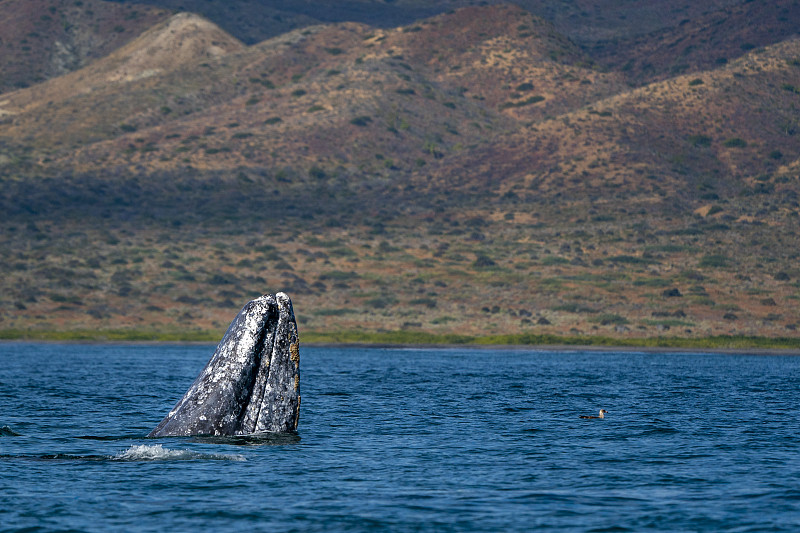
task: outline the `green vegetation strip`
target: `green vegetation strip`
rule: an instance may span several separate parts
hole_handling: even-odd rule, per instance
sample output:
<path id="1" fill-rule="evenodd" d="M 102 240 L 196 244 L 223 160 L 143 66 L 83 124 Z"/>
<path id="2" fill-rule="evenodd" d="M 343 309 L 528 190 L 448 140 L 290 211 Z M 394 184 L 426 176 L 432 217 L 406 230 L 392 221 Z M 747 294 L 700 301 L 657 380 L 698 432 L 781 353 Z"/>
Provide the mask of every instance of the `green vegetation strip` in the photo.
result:
<path id="1" fill-rule="evenodd" d="M 738 336 L 717 336 L 701 338 L 660 337 L 646 338 L 620 338 L 600 336 L 569 336 L 524 334 L 508 335 L 472 336 L 449 334 L 433 334 L 424 332 L 404 331 L 394 331 L 381 333 L 363 332 L 305 333 L 300 336 L 305 343 L 358 344 L 457 345 L 510 345 L 533 346 L 589 346 L 700 349 L 779 349 L 796 350 L 800 349 L 800 338 L 777 338 Z"/>
<path id="2" fill-rule="evenodd" d="M 776 338 L 745 336 L 716 336 L 700 338 L 663 337 L 641 338 L 620 338 L 601 336 L 569 336 L 524 334 L 506 335 L 474 336 L 407 331 L 373 332 L 308 332 L 300 334 L 303 343 L 330 344 L 433 345 L 474 345 L 489 346 L 496 345 L 539 346 L 586 346 L 646 348 L 708 349 L 757 349 L 800 350 L 800 338 Z M 60 331 L 0 329 L 0 340 L 5 340 L 123 342 L 218 342 L 222 335 L 223 331 L 169 331 L 165 332 L 128 330 L 80 330 Z"/>
<path id="3" fill-rule="evenodd" d="M 0 330 L 0 340 L 22 340 L 51 341 L 118 342 L 219 342 L 223 332 L 201 331 L 170 331 L 166 332 L 130 330 L 72 330 L 62 331 L 40 330 L 11 330 Z"/>

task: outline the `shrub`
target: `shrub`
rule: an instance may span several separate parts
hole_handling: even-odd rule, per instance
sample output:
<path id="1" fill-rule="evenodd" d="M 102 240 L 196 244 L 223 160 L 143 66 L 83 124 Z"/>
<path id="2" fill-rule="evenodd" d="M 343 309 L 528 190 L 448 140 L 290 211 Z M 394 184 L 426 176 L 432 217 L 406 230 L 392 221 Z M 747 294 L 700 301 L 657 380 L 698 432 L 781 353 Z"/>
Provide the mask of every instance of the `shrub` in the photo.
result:
<path id="1" fill-rule="evenodd" d="M 211 276 L 207 279 L 207 283 L 213 285 L 228 285 L 236 283 L 236 278 L 228 274 L 217 273 Z"/>
<path id="2" fill-rule="evenodd" d="M 719 254 L 715 254 L 702 257 L 698 263 L 698 266 L 702 268 L 719 268 L 726 267 L 730 264 L 730 260 L 727 256 Z"/>
<path id="3" fill-rule="evenodd" d="M 392 306 L 396 303 L 396 298 L 389 296 L 382 296 L 373 298 L 366 301 L 367 305 L 374 308 L 381 309 Z"/>
<path id="4" fill-rule="evenodd" d="M 708 146 L 710 145 L 712 141 L 711 137 L 701 134 L 696 135 L 692 135 L 688 137 L 688 141 L 695 147 Z"/>
<path id="5" fill-rule="evenodd" d="M 430 308 L 435 308 L 437 304 L 436 299 L 432 298 L 419 298 L 408 301 L 410 305 L 419 305 L 424 306 Z"/>
<path id="6" fill-rule="evenodd" d="M 724 141 L 723 145 L 730 148 L 742 148 L 746 147 L 748 143 L 745 140 L 738 137 L 733 137 L 735 138 L 730 138 Z"/>
<path id="7" fill-rule="evenodd" d="M 620 315 L 616 314 L 602 314 L 591 320 L 594 322 L 598 322 L 602 325 L 623 325 L 628 323 L 628 320 L 624 317 Z"/>
<path id="8" fill-rule="evenodd" d="M 483 254 L 479 254 L 473 263 L 473 267 L 479 268 L 483 268 L 496 266 L 496 262 L 489 257 Z"/>
<path id="9" fill-rule="evenodd" d="M 345 281 L 350 280 L 358 279 L 360 277 L 358 273 L 351 271 L 348 272 L 344 271 L 329 271 L 331 272 L 324 273 L 319 276 L 319 280 Z"/>
<path id="10" fill-rule="evenodd" d="M 655 260 L 648 258 L 635 256 L 625 255 L 620 255 L 608 258 L 608 262 L 609 261 L 617 263 L 632 264 L 650 264 L 656 262 Z"/>
<path id="11" fill-rule="evenodd" d="M 350 120 L 350 123 L 357 126 L 362 127 L 366 127 L 372 120 L 370 117 L 366 116 L 358 116 Z"/>
<path id="12" fill-rule="evenodd" d="M 325 171 L 321 168 L 317 166 L 313 166 L 309 171 L 309 175 L 314 178 L 319 179 L 323 179 L 327 176 L 326 175 Z"/>
<path id="13" fill-rule="evenodd" d="M 555 311 L 559 311 L 573 313 L 587 313 L 591 314 L 599 312 L 598 310 L 587 306 L 576 303 L 566 303 L 557 306 L 552 309 Z"/>
<path id="14" fill-rule="evenodd" d="M 523 100 L 515 102 L 506 102 L 500 105 L 500 109 L 517 108 L 526 106 L 544 101 L 546 97 L 539 95 L 535 95 Z"/>

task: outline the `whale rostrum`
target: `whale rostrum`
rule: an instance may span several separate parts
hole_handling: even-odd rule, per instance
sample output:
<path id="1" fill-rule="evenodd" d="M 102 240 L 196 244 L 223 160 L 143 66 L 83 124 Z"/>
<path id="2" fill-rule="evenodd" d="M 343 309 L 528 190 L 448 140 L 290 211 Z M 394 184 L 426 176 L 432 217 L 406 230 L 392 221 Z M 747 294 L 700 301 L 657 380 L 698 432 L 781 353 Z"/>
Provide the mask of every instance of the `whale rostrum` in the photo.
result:
<path id="1" fill-rule="evenodd" d="M 247 303 L 233 320 L 210 360 L 184 395 L 148 437 L 203 435 L 246 435 L 265 432 L 293 432 L 297 428 L 300 402 L 299 385 L 299 340 L 291 300 L 286 294 L 280 292 L 274 295 L 266 294 Z"/>

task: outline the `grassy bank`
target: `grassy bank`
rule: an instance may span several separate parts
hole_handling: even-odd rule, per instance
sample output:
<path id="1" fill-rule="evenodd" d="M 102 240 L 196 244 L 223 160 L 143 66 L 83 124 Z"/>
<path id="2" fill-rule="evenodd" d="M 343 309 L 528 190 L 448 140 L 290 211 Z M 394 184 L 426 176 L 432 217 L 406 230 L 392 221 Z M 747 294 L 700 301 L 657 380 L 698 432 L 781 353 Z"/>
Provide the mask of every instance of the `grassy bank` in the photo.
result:
<path id="1" fill-rule="evenodd" d="M 712 350 L 717 349 L 800 350 L 800 338 L 775 338 L 744 336 L 716 336 L 700 338 L 661 337 L 639 338 L 621 338 L 601 336 L 515 335 L 472 336 L 451 334 L 437 334 L 410 331 L 362 332 L 307 332 L 301 334 L 302 343 L 325 344 L 403 345 L 462 345 L 499 346 L 503 345 L 528 346 L 564 346 L 699 349 Z M 0 329 L 0 340 L 19 340 L 65 342 L 218 342 L 222 335 L 221 331 L 198 330 L 192 331 L 146 331 L 122 329 L 116 330 L 74 330 L 64 331 Z"/>
<path id="2" fill-rule="evenodd" d="M 49 330 L 28 330 L 9 329 L 0 331 L 0 340 L 17 340 L 63 342 L 218 342 L 222 333 L 209 331 L 163 331 L 129 330 L 125 329 L 115 330 L 69 330 L 65 331 Z"/>
<path id="3" fill-rule="evenodd" d="M 800 350 L 800 338 L 776 338 L 741 336 L 716 336 L 700 338 L 662 337 L 636 338 L 621 338 L 602 336 L 570 336 L 521 334 L 517 335 L 468 336 L 458 335 L 437 335 L 423 332 L 395 331 L 380 333 L 346 332 L 328 333 L 308 333 L 301 336 L 304 343 L 354 344 L 451 345 L 478 345 L 489 346 L 493 345 L 538 346 L 583 346 L 700 349 L 763 349 Z"/>

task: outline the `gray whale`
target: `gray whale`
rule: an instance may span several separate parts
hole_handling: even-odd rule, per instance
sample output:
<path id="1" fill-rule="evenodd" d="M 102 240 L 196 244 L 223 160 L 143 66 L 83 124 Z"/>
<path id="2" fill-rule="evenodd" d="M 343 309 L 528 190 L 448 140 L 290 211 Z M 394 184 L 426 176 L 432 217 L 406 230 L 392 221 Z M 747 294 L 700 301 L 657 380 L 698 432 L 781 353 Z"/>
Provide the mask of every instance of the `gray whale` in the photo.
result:
<path id="1" fill-rule="evenodd" d="M 280 292 L 274 295 L 267 294 L 247 303 L 233 320 L 210 360 L 185 394 L 148 437 L 203 435 L 246 435 L 265 432 L 293 432 L 297 428 L 300 402 L 299 387 L 299 342 L 296 323 L 290 298 L 285 294 Z"/>

